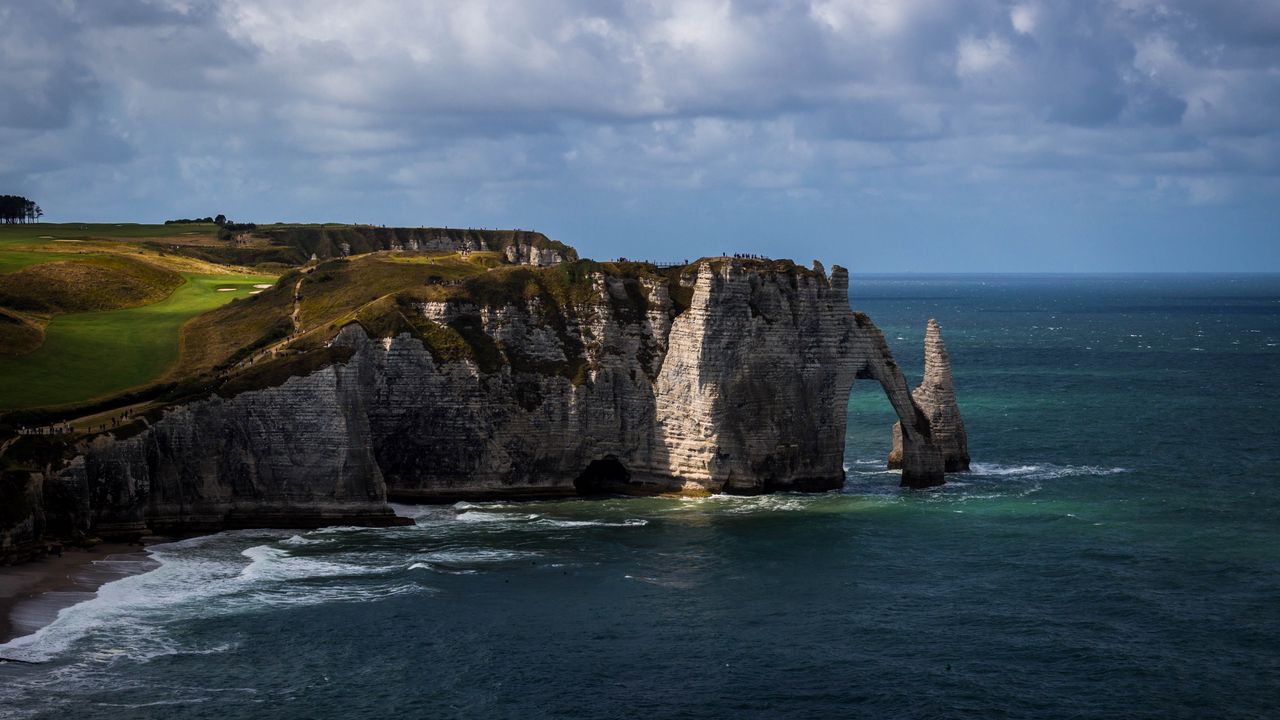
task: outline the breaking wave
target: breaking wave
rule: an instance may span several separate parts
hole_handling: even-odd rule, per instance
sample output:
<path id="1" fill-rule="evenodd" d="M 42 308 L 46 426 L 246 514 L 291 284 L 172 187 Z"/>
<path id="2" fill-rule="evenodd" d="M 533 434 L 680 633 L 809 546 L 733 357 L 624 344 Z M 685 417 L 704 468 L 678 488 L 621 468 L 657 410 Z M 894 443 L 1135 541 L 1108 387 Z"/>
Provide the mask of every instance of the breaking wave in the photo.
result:
<path id="1" fill-rule="evenodd" d="M 565 528 L 596 527 L 641 527 L 648 524 L 648 520 L 640 518 L 629 518 L 618 522 L 586 520 L 567 520 L 548 518 L 539 518 L 537 523 L 554 527 Z"/>
<path id="2" fill-rule="evenodd" d="M 969 475 L 1003 477 L 1016 477 L 1040 480 L 1050 480 L 1067 477 L 1084 476 L 1106 476 L 1131 472 L 1128 468 L 1085 465 L 1026 464 L 1014 465 L 1006 465 L 995 463 L 972 463 Z"/>

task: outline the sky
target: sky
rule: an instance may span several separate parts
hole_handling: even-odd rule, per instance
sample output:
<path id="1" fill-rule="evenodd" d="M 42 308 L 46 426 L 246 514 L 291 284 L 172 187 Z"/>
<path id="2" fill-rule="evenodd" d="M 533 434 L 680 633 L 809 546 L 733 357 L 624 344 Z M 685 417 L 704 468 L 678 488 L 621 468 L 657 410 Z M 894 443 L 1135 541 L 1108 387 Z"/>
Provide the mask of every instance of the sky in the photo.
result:
<path id="1" fill-rule="evenodd" d="M 577 247 L 584 256 L 673 260 L 735 251 L 838 263 L 860 272 L 1280 271 L 1280 0 L 633 0 L 417 0 L 0 0 L 0 193 L 25 195 L 41 204 L 49 221 L 151 222 L 222 213 L 237 221 L 533 228 Z"/>

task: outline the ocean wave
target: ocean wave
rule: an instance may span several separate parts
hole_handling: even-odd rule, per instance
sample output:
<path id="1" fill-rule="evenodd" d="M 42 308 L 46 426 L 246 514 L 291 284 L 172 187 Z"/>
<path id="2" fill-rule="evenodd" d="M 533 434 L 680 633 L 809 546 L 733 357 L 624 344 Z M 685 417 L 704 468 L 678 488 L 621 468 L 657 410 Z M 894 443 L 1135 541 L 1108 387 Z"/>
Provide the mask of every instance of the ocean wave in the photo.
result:
<path id="1" fill-rule="evenodd" d="M 51 661 L 82 641 L 95 650 L 83 658 L 98 663 L 116 662 L 119 656 L 135 661 L 192 651 L 170 637 L 166 628 L 190 618 L 237 614 L 266 606 L 299 605 L 373 599 L 426 589 L 397 575 L 404 572 L 403 559 L 371 551 L 321 558 L 293 556 L 285 546 L 298 546 L 280 531 L 234 531 L 153 546 L 149 551 L 158 564 L 154 570 L 103 584 L 93 598 L 60 610 L 55 620 L 35 633 L 0 644 L 0 655 L 34 662 Z"/>
<path id="2" fill-rule="evenodd" d="M 581 519 L 550 517 L 543 513 L 529 512 L 530 504 L 458 502 L 451 506 L 432 506 L 428 509 L 419 510 L 417 506 L 396 506 L 397 514 L 415 519 L 420 527 L 432 529 L 454 525 L 491 525 L 505 529 L 585 528 L 590 527 L 637 527 L 646 525 L 648 521 L 641 518 L 609 519 Z M 605 507 L 594 500 L 591 506 L 597 510 Z"/>
<path id="3" fill-rule="evenodd" d="M 0 655 L 35 662 L 48 661 L 61 654 L 82 638 L 97 638 L 102 646 L 86 659 L 96 663 L 111 663 L 119 656 L 143 659 L 177 651 L 179 647 L 152 631 L 156 624 L 170 617 L 169 609 L 211 589 L 211 583 L 219 573 L 210 572 L 211 564 L 196 560 L 182 561 L 175 558 L 173 553 L 152 553 L 161 564 L 150 572 L 123 578 L 101 586 L 93 599 L 62 609 L 54 621 L 33 634 L 18 638 L 0 646 Z M 241 565 L 233 563 L 223 568 L 223 574 Z"/>
<path id="4" fill-rule="evenodd" d="M 618 522 L 587 520 L 564 520 L 542 517 L 534 524 L 563 528 L 594 527 L 641 527 L 648 524 L 648 520 L 637 518 L 629 518 Z"/>
<path id="5" fill-rule="evenodd" d="M 326 542 L 327 538 L 321 538 L 307 537 L 300 535 L 295 535 L 281 541 L 281 544 L 288 545 L 308 545 L 321 544 Z"/>
<path id="6" fill-rule="evenodd" d="M 1015 463 L 973 462 L 968 475 L 984 477 L 1003 477 L 1047 480 L 1075 476 L 1102 476 L 1126 473 L 1132 470 L 1122 467 L 1111 467 L 1096 465 L 1061 465 L 1050 463 Z M 881 458 L 860 458 L 844 462 L 845 472 L 860 475 L 899 474 L 901 470 L 889 470 L 885 468 L 885 460 Z M 948 476 L 948 485 L 953 485 L 965 474 L 952 474 Z"/>
<path id="7" fill-rule="evenodd" d="M 394 596 L 427 591 L 431 593 L 431 589 L 412 582 L 387 582 L 370 585 L 333 585 L 309 586 L 303 589 L 278 586 L 265 588 L 252 592 L 249 596 L 250 603 L 247 607 L 255 610 L 264 607 L 298 607 L 337 603 L 368 602 Z"/>
<path id="8" fill-rule="evenodd" d="M 870 475 L 901 475 L 901 469 L 888 469 L 886 458 L 880 457 L 876 458 L 864 458 L 854 459 L 843 463 L 843 469 L 847 475 L 865 476 Z"/>
<path id="9" fill-rule="evenodd" d="M 533 513 L 524 514 L 510 513 L 495 513 L 476 510 L 467 510 L 456 515 L 455 520 L 464 523 L 522 523 L 537 520 L 541 517 Z"/>
<path id="10" fill-rule="evenodd" d="M 781 511 L 797 511 L 806 509 L 815 501 L 825 496 L 821 494 L 801 494 L 775 493 L 764 495 L 742 495 L 716 494 L 704 497 L 695 497 L 681 498 L 683 507 L 693 507 L 708 503 L 720 505 L 723 512 L 735 514 Z M 678 506 L 672 510 L 682 509 Z"/>
<path id="11" fill-rule="evenodd" d="M 781 512 L 800 511 L 809 507 L 816 496 L 804 497 L 777 494 L 747 498 L 741 502 L 737 502 L 726 508 L 726 512 L 737 514 L 761 512 Z"/>
<path id="12" fill-rule="evenodd" d="M 413 562 L 408 566 L 408 570 L 422 570 L 453 575 L 465 575 L 474 574 L 500 566 L 521 563 L 540 557 L 539 553 L 525 551 L 490 548 L 449 548 L 415 555 L 411 558 Z"/>
<path id="13" fill-rule="evenodd" d="M 1041 462 L 975 462 L 968 473 L 955 473 L 947 475 L 946 484 L 923 491 L 907 491 L 877 476 L 900 471 L 876 470 L 861 470 L 859 466 L 872 466 L 872 461 L 861 459 L 847 463 L 854 470 L 848 473 L 843 494 L 940 503 L 961 503 L 1027 496 L 1041 491 L 1045 483 L 1067 478 L 1105 477 L 1131 472 L 1130 468 L 1101 465 L 1065 465 Z M 882 461 L 874 461 L 882 467 Z"/>
<path id="14" fill-rule="evenodd" d="M 242 550 L 241 555 L 250 558 L 251 562 L 239 574 L 240 579 L 246 581 L 291 581 L 312 578 L 325 578 L 377 574 L 385 569 L 374 566 L 347 564 L 294 556 L 286 550 L 266 545 L 261 545 Z"/>
<path id="15" fill-rule="evenodd" d="M 1128 468 L 1087 465 L 1023 464 L 1008 465 L 996 463 L 972 463 L 969 473 L 976 476 L 1007 477 L 1022 478 L 1038 480 L 1050 480 L 1067 477 L 1082 476 L 1106 476 L 1131 472 Z"/>
<path id="16" fill-rule="evenodd" d="M 538 553 L 527 551 L 491 548 L 456 548 L 438 550 L 416 555 L 412 558 L 416 561 L 437 564 L 489 564 L 515 561 L 538 557 Z"/>

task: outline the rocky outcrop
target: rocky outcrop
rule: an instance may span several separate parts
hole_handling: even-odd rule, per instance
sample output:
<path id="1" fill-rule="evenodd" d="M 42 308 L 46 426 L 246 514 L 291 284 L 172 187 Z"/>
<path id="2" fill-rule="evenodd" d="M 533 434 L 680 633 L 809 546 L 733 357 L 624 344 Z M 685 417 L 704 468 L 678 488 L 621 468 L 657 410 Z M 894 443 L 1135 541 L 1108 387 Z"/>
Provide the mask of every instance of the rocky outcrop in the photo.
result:
<path id="1" fill-rule="evenodd" d="M 967 436 L 957 403 L 949 355 L 942 338 L 939 325 L 935 319 L 929 319 L 926 330 L 923 381 L 912 394 L 913 401 L 928 420 L 934 443 L 942 453 L 945 472 L 963 472 L 969 470 L 970 461 L 967 444 Z M 893 427 L 893 447 L 889 459 L 889 468 L 902 468 L 904 443 L 901 423 Z"/>
<path id="2" fill-rule="evenodd" d="M 939 485 L 950 462 L 962 455 L 964 440 L 944 347 L 933 324 L 926 381 L 914 396 L 875 324 L 849 307 L 847 271 L 772 262 L 714 259 L 701 261 L 671 275 L 612 275 L 598 269 L 588 272 L 581 287 L 507 297 L 461 296 L 400 307 L 414 318 L 382 338 L 351 322 L 332 339 L 328 351 L 341 358 L 268 387 L 254 386 L 170 408 L 138 427 L 86 441 L 74 459 L 47 482 L 81 504 L 71 515 L 84 530 L 123 532 L 248 526 L 394 522 L 385 500 L 440 501 L 605 493 L 760 493 L 784 490 L 827 490 L 842 487 L 847 400 L 856 380 L 873 380 L 884 390 L 897 414 L 903 486 Z"/>
<path id="3" fill-rule="evenodd" d="M 514 243 L 503 247 L 504 257 L 508 263 L 543 267 L 556 265 L 565 261 L 563 253 L 552 247 L 540 247 L 527 243 Z"/>

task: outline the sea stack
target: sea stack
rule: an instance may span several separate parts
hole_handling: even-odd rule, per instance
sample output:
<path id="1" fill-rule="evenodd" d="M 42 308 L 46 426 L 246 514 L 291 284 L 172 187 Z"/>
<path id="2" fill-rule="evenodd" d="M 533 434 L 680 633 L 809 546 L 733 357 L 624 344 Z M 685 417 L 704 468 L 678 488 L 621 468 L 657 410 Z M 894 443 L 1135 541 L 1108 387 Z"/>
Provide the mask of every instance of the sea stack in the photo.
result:
<path id="1" fill-rule="evenodd" d="M 957 403 L 949 355 L 947 351 L 936 319 L 929 319 L 925 337 L 924 378 L 912 394 L 912 400 L 928 421 L 933 443 L 942 454 L 945 472 L 963 472 L 969 470 L 970 461 L 967 445 L 967 436 Z M 893 447 L 889 457 L 889 468 L 902 468 L 902 440 L 901 423 L 896 423 L 893 429 Z"/>

